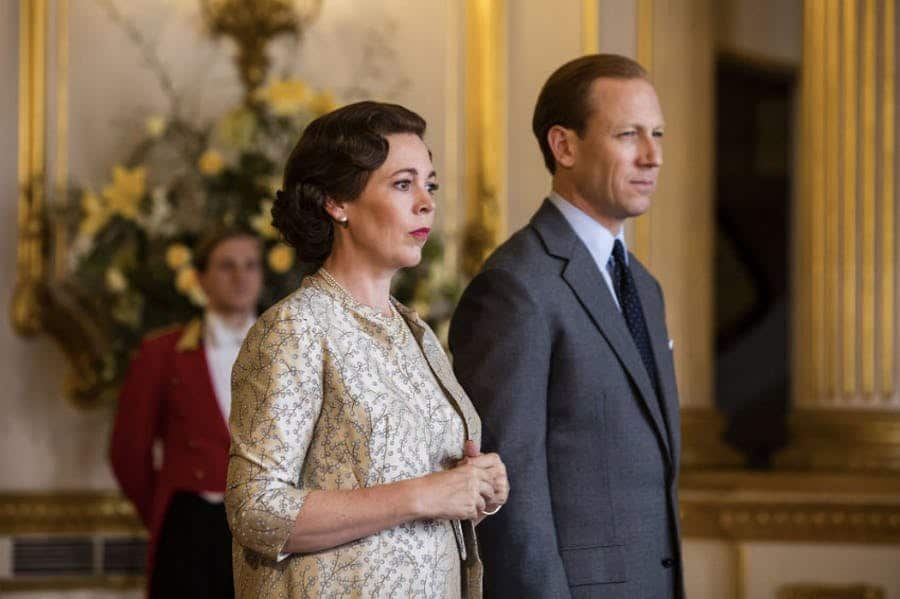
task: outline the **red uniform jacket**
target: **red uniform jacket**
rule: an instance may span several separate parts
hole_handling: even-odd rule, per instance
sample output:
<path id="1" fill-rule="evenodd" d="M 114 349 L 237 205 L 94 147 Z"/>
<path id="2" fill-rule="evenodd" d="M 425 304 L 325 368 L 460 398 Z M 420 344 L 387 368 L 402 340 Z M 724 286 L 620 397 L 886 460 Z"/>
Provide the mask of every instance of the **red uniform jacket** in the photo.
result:
<path id="1" fill-rule="evenodd" d="M 225 492 L 230 435 L 215 394 L 201 337 L 202 321 L 196 318 L 187 325 L 147 338 L 141 345 L 131 364 L 121 392 L 112 437 L 110 455 L 114 473 L 125 495 L 131 500 L 149 532 L 147 576 L 151 576 L 159 532 L 172 495 L 177 491 L 200 492 Z M 160 469 L 154 468 L 153 447 L 157 439 L 162 443 L 163 459 Z"/>

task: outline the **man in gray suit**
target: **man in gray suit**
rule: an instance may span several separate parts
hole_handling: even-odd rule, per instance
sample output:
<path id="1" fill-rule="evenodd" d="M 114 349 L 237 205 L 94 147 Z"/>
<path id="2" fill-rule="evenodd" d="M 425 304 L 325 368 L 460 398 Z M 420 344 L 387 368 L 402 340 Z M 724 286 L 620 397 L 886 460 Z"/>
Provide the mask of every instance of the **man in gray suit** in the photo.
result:
<path id="1" fill-rule="evenodd" d="M 485 563 L 485 597 L 646 599 L 683 598 L 676 488 L 680 443 L 677 389 L 660 285 L 624 247 L 623 226 L 627 219 L 643 214 L 649 207 L 662 161 L 663 119 L 658 99 L 645 71 L 635 61 L 615 55 L 590 55 L 571 61 L 553 73 L 540 92 L 532 124 L 552 179 L 552 192 L 528 225 L 497 249 L 465 291 L 451 323 L 450 340 L 456 374 L 482 416 L 484 450 L 499 452 L 507 466 L 511 490 L 507 506 L 477 527 Z"/>

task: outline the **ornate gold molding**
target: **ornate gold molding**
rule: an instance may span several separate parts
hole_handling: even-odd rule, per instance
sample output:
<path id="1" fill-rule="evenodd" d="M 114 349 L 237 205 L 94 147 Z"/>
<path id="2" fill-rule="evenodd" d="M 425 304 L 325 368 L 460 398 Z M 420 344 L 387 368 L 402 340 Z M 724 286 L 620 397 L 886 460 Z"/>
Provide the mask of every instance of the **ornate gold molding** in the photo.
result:
<path id="1" fill-rule="evenodd" d="M 0 535 L 7 536 L 36 533 L 46 534 L 111 532 L 116 533 L 144 534 L 144 529 L 131 504 L 118 492 L 73 492 L 7 493 L 0 495 Z"/>
<path id="2" fill-rule="evenodd" d="M 465 147 L 467 214 L 463 242 L 462 269 L 469 276 L 476 274 L 483 261 L 496 246 L 505 231 L 506 127 L 506 17 L 504 0 L 468 0 L 466 4 L 466 96 Z"/>
<path id="3" fill-rule="evenodd" d="M 115 590 L 126 590 L 143 588 L 147 582 L 144 576 L 104 576 L 100 575 L 80 578 L 72 577 L 61 577 L 5 580 L 0 580 L 0 592 L 66 591 L 92 589 Z"/>
<path id="4" fill-rule="evenodd" d="M 798 409 L 789 417 L 792 440 L 788 448 L 776 456 L 776 464 L 780 467 L 793 469 L 840 472 L 900 473 L 900 414 L 868 410 L 828 410 Z"/>
<path id="5" fill-rule="evenodd" d="M 834 585 L 812 584 L 789 584 L 779 589 L 777 599 L 883 599 L 885 596 L 883 588 L 866 585 Z"/>
<path id="6" fill-rule="evenodd" d="M 900 481 L 895 477 L 868 477 L 860 475 L 822 475 L 798 473 L 686 472 L 681 478 L 680 491 L 682 531 L 685 537 L 726 539 L 736 541 L 900 543 Z"/>

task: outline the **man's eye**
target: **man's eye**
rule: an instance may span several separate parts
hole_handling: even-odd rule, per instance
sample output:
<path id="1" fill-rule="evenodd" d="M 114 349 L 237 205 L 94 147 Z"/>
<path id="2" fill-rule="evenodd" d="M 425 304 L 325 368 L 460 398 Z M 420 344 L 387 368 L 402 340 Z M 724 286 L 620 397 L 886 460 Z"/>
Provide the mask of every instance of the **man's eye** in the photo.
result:
<path id="1" fill-rule="evenodd" d="M 663 138 L 664 136 L 664 132 L 662 131 L 654 131 L 653 134 L 654 137 L 659 138 Z"/>
<path id="2" fill-rule="evenodd" d="M 624 131 L 618 134 L 619 137 L 631 137 L 635 135 L 636 135 L 636 131 L 632 130 L 627 130 L 629 131 Z"/>

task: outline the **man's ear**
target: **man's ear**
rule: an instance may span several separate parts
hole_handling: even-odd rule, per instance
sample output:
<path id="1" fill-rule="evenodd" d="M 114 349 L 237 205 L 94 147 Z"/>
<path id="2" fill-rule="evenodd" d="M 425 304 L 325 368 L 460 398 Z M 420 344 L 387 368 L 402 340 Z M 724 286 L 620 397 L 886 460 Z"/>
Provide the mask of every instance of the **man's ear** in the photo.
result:
<path id="1" fill-rule="evenodd" d="M 571 168 L 574 163 L 576 154 L 576 149 L 574 139 L 577 134 L 572 130 L 558 125 L 554 125 L 548 130 L 547 137 L 547 141 L 550 149 L 553 154 L 557 164 L 564 168 Z"/>

